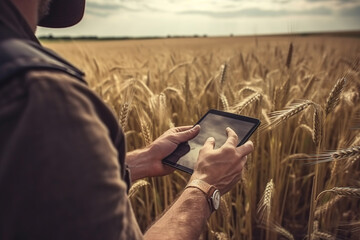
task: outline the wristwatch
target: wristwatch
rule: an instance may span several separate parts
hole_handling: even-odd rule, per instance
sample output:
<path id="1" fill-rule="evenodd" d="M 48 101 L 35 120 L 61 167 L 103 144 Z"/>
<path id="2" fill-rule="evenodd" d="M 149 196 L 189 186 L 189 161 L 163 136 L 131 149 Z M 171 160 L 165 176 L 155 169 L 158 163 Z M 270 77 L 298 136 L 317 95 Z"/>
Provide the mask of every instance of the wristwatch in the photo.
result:
<path id="1" fill-rule="evenodd" d="M 221 196 L 220 195 L 220 191 L 214 186 L 207 183 L 206 182 L 199 179 L 194 179 L 196 180 L 192 180 L 186 187 L 187 188 L 191 188 L 189 187 L 196 188 L 197 188 L 202 191 L 205 195 L 209 204 L 211 211 L 212 212 L 218 209 L 220 205 L 220 200 Z"/>

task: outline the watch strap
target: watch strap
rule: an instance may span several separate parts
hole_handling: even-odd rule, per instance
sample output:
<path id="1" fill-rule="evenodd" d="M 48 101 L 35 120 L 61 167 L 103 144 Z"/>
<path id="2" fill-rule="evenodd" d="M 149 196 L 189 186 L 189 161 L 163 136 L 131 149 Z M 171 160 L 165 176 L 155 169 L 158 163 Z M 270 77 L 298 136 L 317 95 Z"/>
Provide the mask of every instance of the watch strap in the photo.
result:
<path id="1" fill-rule="evenodd" d="M 212 213 L 215 209 L 213 205 L 211 199 L 213 195 L 213 193 L 218 189 L 214 186 L 209 184 L 202 180 L 198 179 L 194 179 L 189 183 L 188 184 L 185 188 L 196 188 L 202 191 L 205 195 L 209 204 Z"/>

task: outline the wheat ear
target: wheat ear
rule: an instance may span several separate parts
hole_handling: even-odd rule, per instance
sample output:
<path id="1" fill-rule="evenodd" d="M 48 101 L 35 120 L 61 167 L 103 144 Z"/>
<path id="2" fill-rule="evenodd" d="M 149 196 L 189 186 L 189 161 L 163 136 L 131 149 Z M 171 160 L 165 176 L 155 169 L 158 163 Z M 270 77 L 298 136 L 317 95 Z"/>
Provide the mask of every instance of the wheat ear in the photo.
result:
<path id="1" fill-rule="evenodd" d="M 229 108 L 229 104 L 227 99 L 225 95 L 224 94 L 220 94 L 220 99 L 224 110 L 227 111 Z"/>
<path id="2" fill-rule="evenodd" d="M 259 93 L 255 93 L 246 98 L 241 102 L 235 106 L 233 107 L 233 111 L 237 113 L 241 113 L 243 110 L 245 108 L 252 103 L 259 100 L 260 99 L 262 95 Z"/>
<path id="3" fill-rule="evenodd" d="M 330 234 L 328 233 L 317 231 L 315 231 L 313 236 L 315 236 L 311 239 L 322 239 L 331 240 L 335 240 L 336 238 Z"/>
<path id="4" fill-rule="evenodd" d="M 340 159 L 356 156 L 360 155 L 360 146 L 355 146 L 348 149 L 341 150 L 334 152 L 331 154 L 332 158 L 339 160 Z"/>
<path id="5" fill-rule="evenodd" d="M 224 86 L 223 85 L 226 79 L 226 75 L 228 66 L 225 62 L 221 67 L 220 79 L 219 84 L 220 82 L 220 86 Z"/>
<path id="6" fill-rule="evenodd" d="M 123 104 L 121 108 L 120 115 L 120 124 L 123 130 L 124 132 L 127 124 L 128 117 L 130 110 L 130 104 L 126 102 L 126 103 Z"/>
<path id="7" fill-rule="evenodd" d="M 141 120 L 140 119 L 141 131 L 144 138 L 145 144 L 147 146 L 152 142 L 152 138 L 151 133 L 149 126 L 145 121 Z"/>
<path id="8" fill-rule="evenodd" d="M 349 159 L 347 161 L 345 165 L 345 167 L 346 169 L 350 168 L 353 164 L 360 159 L 360 155 L 357 156 L 353 157 L 352 157 Z"/>
<path id="9" fill-rule="evenodd" d="M 137 181 L 133 184 L 129 190 L 129 195 L 128 193 L 129 198 L 132 198 L 140 189 L 141 188 L 146 186 L 150 186 L 150 183 L 144 180 L 139 180 Z"/>
<path id="10" fill-rule="evenodd" d="M 329 192 L 334 193 L 338 195 L 343 196 L 353 197 L 360 198 L 360 188 L 344 187 L 333 187 L 333 188 L 326 190 L 322 191 L 317 197 L 317 201 L 320 197 L 320 196 L 324 194 Z"/>
<path id="11" fill-rule="evenodd" d="M 322 140 L 323 130 L 323 113 L 322 109 L 319 105 L 315 104 L 314 103 L 314 107 L 313 126 L 313 132 L 312 137 L 314 142 L 316 146 L 320 146 Z"/>
<path id="12" fill-rule="evenodd" d="M 295 115 L 299 113 L 305 109 L 309 106 L 314 104 L 313 102 L 309 100 L 306 100 L 297 104 L 291 105 L 285 109 L 280 111 L 278 111 L 271 113 L 270 122 L 271 120 L 270 126 L 266 126 L 269 127 L 274 127 L 278 125 L 282 122 L 285 121 Z"/>
<path id="13" fill-rule="evenodd" d="M 339 79 L 334 86 L 329 95 L 326 102 L 325 109 L 326 116 L 331 112 L 332 112 L 335 107 L 337 106 L 341 92 L 342 92 L 346 82 L 346 78 L 344 77 L 340 79 Z"/>
<path id="14" fill-rule="evenodd" d="M 344 197 L 340 195 L 336 195 L 336 196 L 324 204 L 316 208 L 315 213 L 315 217 L 319 218 L 318 217 L 326 212 L 333 206 L 341 199 Z"/>
<path id="15" fill-rule="evenodd" d="M 326 152 L 321 154 L 313 155 L 315 156 L 308 158 L 311 160 L 316 160 L 315 163 L 320 163 L 324 162 L 337 161 L 342 159 L 351 158 L 351 160 L 352 160 L 356 161 L 358 156 L 360 156 L 360 146 L 354 146 L 347 149 L 341 149 L 336 151 L 330 152 Z"/>
<path id="16" fill-rule="evenodd" d="M 225 234 L 227 233 L 220 232 L 216 232 L 212 230 L 211 231 L 211 232 L 214 236 L 216 240 L 229 240 L 229 237 Z"/>
<path id="17" fill-rule="evenodd" d="M 271 206 L 271 202 L 274 190 L 274 184 L 272 178 L 267 184 L 261 200 L 258 207 L 258 211 L 260 218 L 260 219 L 263 223 L 264 221 L 268 224 L 270 220 Z"/>

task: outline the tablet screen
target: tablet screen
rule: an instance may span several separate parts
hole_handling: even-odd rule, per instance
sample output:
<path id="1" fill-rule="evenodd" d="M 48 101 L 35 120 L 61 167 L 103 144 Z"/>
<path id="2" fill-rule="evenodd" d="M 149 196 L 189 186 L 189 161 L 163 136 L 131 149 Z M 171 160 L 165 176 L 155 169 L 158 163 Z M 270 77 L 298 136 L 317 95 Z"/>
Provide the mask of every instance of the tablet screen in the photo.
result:
<path id="1" fill-rule="evenodd" d="M 226 142 L 227 138 L 226 128 L 229 127 L 235 131 L 239 138 L 238 145 L 243 144 L 255 130 L 260 122 L 256 119 L 248 118 L 243 116 L 220 112 L 212 110 L 207 113 L 198 123 L 201 127 L 200 133 L 193 139 L 187 142 L 180 144 L 176 150 L 170 155 L 164 159 L 164 162 L 187 172 L 192 173 L 197 160 L 200 149 L 202 148 L 208 137 L 215 137 L 215 149 L 219 148 Z"/>

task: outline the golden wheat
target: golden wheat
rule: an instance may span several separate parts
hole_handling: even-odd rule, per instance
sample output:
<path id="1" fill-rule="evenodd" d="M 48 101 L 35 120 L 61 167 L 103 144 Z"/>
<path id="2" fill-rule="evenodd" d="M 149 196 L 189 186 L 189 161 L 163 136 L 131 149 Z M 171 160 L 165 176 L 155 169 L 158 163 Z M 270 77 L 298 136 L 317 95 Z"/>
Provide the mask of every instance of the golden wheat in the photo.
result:
<path id="1" fill-rule="evenodd" d="M 328 115 L 337 105 L 338 104 L 340 95 L 342 92 L 346 82 L 346 78 L 340 78 L 336 83 L 330 93 L 326 101 L 325 110 L 326 115 Z"/>
<path id="2" fill-rule="evenodd" d="M 258 203 L 258 208 L 257 213 L 258 211 L 259 217 L 261 222 L 269 223 L 271 214 L 271 202 L 274 190 L 274 184 L 272 178 L 267 184 L 261 200 L 259 204 Z"/>
<path id="3" fill-rule="evenodd" d="M 342 222 L 357 222 L 360 217 L 357 193 L 359 184 L 357 178 L 360 174 L 358 142 L 352 141 L 359 139 L 360 83 L 358 51 L 360 44 L 356 38 L 306 37 L 295 36 L 290 39 L 286 37 L 168 39 L 127 41 L 80 42 L 46 42 L 85 71 L 90 86 L 105 102 L 114 113 L 125 130 L 128 151 L 144 147 L 170 127 L 193 124 L 210 108 L 233 111 L 261 119 L 262 123 L 261 130 L 254 134 L 255 150 L 248 158 L 246 169 L 243 173 L 242 180 L 222 201 L 222 211 L 212 216 L 202 239 L 263 239 L 272 240 L 280 238 L 301 239 L 306 237 L 331 239 L 332 238 L 358 240 L 356 226 L 350 225 L 340 231 Z M 138 189 L 130 199 L 141 229 L 145 230 L 176 198 L 188 181 L 189 175 L 176 171 L 172 175 L 160 178 L 150 178 L 147 185 Z M 315 174 L 318 194 L 316 204 L 310 195 Z M 309 234 L 304 227 L 309 221 L 309 229 L 315 220 L 321 224 L 321 229 L 313 225 Z M 271 180 L 277 183 L 276 189 L 269 191 Z M 344 199 L 344 204 L 338 204 L 340 199 Z M 276 131 L 264 131 L 276 127 Z M 224 200 L 228 206 L 228 211 L 224 207 Z M 338 80 L 334 86 L 328 84 Z M 307 163 L 319 163 L 314 166 Z M 311 214 L 315 215 L 309 220 Z"/>

